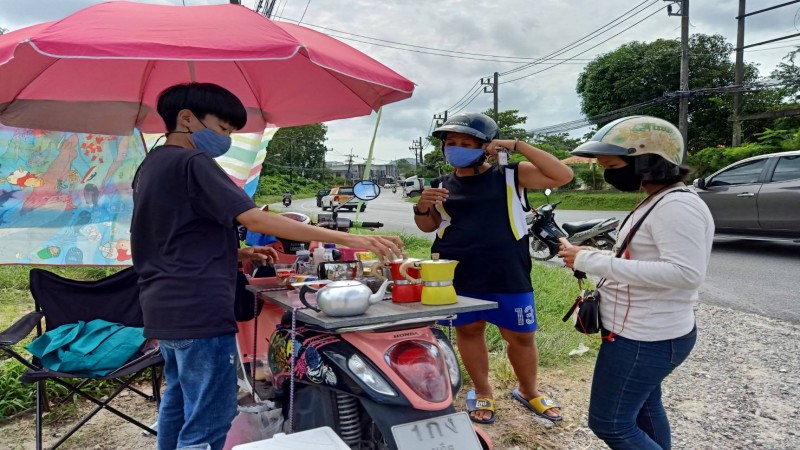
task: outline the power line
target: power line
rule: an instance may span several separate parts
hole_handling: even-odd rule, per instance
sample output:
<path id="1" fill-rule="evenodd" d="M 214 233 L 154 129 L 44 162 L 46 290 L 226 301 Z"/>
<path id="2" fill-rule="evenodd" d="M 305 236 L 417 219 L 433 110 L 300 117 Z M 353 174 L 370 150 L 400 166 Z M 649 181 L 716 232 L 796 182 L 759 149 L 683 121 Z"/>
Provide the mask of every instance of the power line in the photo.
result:
<path id="1" fill-rule="evenodd" d="M 355 33 L 339 30 L 319 25 L 309 23 L 305 23 L 304 26 L 308 26 L 332 32 L 343 35 L 360 37 L 360 38 L 420 49 L 432 52 L 446 53 L 450 53 L 454 55 L 466 55 L 472 57 L 477 57 L 494 58 L 507 61 L 500 62 L 512 62 L 535 61 L 541 60 L 541 57 L 525 57 L 509 55 L 501 55 L 459 51 L 405 43 L 396 41 L 373 37 Z M 342 36 L 336 36 L 343 39 L 347 39 L 371 44 L 381 46 L 380 44 L 362 41 Z M 294 19 L 278 16 L 279 18 L 298 23 L 301 22 Z M 385 47 L 408 51 L 413 50 L 383 45 Z M 495 61 L 492 59 L 487 59 L 487 61 Z M 449 55 L 437 55 L 440 56 L 451 56 Z M 437 53 L 428 53 L 432 55 Z"/>
<path id="2" fill-rule="evenodd" d="M 586 127 L 593 124 L 612 120 L 646 108 L 672 102 L 683 96 L 691 97 L 703 97 L 721 94 L 740 92 L 749 92 L 767 89 L 789 84 L 797 83 L 800 79 L 780 80 L 764 79 L 764 80 L 742 85 L 732 85 L 717 87 L 696 89 L 685 92 L 681 91 L 667 92 L 664 96 L 604 113 L 553 125 L 532 129 L 527 132 L 529 136 L 558 133 Z"/>
<path id="3" fill-rule="evenodd" d="M 298 25 L 301 24 L 305 16 L 311 2 L 311 0 L 308 0 L 305 8 L 302 15 L 301 16 L 300 20 L 298 21 Z"/>
<path id="4" fill-rule="evenodd" d="M 592 32 L 571 43 L 544 56 L 539 60 L 548 60 L 554 56 L 558 56 L 570 50 L 587 42 L 592 39 L 597 35 L 602 34 L 612 29 L 643 11 L 649 7 L 657 3 L 658 1 L 651 2 L 652 0 L 645 0 L 616 18 Z M 523 70 L 536 64 L 537 63 L 531 63 L 499 74 L 503 76 Z M 636 10 L 644 4 L 650 2 L 651 3 L 641 10 L 636 12 L 627 18 L 623 18 L 627 15 Z M 618 20 L 623 19 L 621 22 L 614 25 Z M 605 30 L 604 29 L 610 26 L 611 27 Z"/>
<path id="5" fill-rule="evenodd" d="M 579 53 L 575 56 L 581 55 L 601 45 L 619 35 L 642 23 L 649 18 L 662 11 L 663 7 L 660 7 L 653 12 L 639 21 L 617 33 L 595 45 Z M 501 84 L 511 83 L 543 72 L 549 70 L 562 64 L 567 61 L 563 61 L 538 71 L 528 74 L 509 80 L 504 80 Z"/>

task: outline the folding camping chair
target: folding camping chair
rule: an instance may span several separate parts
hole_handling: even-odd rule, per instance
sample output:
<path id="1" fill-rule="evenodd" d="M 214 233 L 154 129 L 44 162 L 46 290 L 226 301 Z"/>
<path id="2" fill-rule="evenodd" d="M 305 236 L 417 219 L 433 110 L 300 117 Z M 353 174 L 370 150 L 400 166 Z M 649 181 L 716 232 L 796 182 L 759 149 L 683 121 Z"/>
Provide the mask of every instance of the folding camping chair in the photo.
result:
<path id="1" fill-rule="evenodd" d="M 143 320 L 138 294 L 137 275 L 133 268 L 129 268 L 97 281 L 79 281 L 67 279 L 42 269 L 31 269 L 30 274 L 30 288 L 35 304 L 35 311 L 26 315 L 0 334 L 0 349 L 26 366 L 28 370 L 21 377 L 22 383 L 37 383 L 36 400 L 36 450 L 42 449 L 42 416 L 50 407 L 46 395 L 45 382 L 49 380 L 67 388 L 70 392 L 59 405 L 75 394 L 95 404 L 95 408 L 82 418 L 50 448 L 58 447 L 98 412 L 103 408 L 154 435 L 156 431 L 108 404 L 126 389 L 155 402 L 160 403 L 161 373 L 156 369 L 163 364 L 163 358 L 157 349 L 149 352 L 104 376 L 91 377 L 51 371 L 42 367 L 36 357 L 29 361 L 12 347 L 26 337 L 36 328 L 37 336 L 42 335 L 41 318 L 45 320 L 46 329 L 52 330 L 62 325 L 99 319 L 134 327 L 143 327 Z M 111 380 L 117 384 L 114 391 L 103 399 L 97 398 L 83 391 L 83 387 L 92 379 L 99 380 Z M 149 368 L 153 395 L 146 394 L 131 384 Z M 67 381 L 71 378 L 82 379 L 79 383 Z"/>

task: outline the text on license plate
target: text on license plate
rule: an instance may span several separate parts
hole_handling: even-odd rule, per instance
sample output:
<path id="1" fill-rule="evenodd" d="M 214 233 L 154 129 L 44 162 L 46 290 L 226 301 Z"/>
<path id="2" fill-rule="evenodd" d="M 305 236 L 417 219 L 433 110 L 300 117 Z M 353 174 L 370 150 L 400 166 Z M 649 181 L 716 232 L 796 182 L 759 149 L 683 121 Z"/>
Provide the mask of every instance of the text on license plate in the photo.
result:
<path id="1" fill-rule="evenodd" d="M 416 450 L 481 450 L 482 447 L 473 429 L 467 413 L 461 412 L 419 421 L 393 426 L 392 431 L 398 449 L 403 450 L 411 449 Z"/>

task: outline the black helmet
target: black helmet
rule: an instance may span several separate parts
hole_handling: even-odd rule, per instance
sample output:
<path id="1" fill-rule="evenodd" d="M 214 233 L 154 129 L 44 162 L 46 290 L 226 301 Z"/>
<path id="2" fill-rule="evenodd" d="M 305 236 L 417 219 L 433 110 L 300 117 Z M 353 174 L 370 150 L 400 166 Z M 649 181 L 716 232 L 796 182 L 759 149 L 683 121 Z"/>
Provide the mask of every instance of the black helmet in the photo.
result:
<path id="1" fill-rule="evenodd" d="M 487 115 L 479 113 L 461 113 L 448 118 L 444 124 L 433 131 L 432 136 L 438 139 L 444 141 L 447 133 L 452 132 L 461 133 L 472 136 L 487 142 L 494 140 L 499 136 L 499 128 L 496 122 Z"/>

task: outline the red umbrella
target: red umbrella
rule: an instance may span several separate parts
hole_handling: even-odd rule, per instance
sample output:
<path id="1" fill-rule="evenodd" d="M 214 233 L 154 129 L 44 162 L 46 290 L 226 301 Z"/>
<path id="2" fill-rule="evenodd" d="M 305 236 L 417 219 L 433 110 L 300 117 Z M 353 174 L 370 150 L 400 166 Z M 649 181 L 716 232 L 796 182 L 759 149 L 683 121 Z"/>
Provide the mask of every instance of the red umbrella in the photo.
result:
<path id="1" fill-rule="evenodd" d="M 412 82 L 354 48 L 318 32 L 296 25 L 272 21 L 242 6 L 228 4 L 186 7 L 119 2 L 111 2 L 88 7 L 58 21 L 36 25 L 0 36 L 0 122 L 8 126 L 121 135 L 131 133 L 135 126 L 145 132 L 164 132 L 164 125 L 154 108 L 158 94 L 169 85 L 193 81 L 216 83 L 230 90 L 240 98 L 248 110 L 248 122 L 243 132 L 258 132 L 269 126 L 291 126 L 366 115 L 386 104 L 410 97 L 415 86 Z"/>

